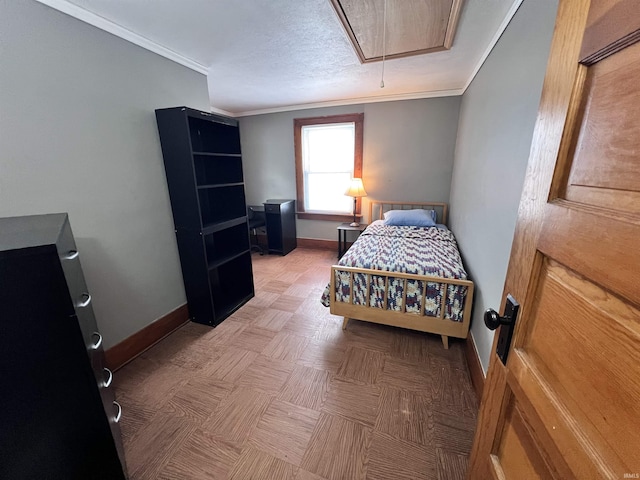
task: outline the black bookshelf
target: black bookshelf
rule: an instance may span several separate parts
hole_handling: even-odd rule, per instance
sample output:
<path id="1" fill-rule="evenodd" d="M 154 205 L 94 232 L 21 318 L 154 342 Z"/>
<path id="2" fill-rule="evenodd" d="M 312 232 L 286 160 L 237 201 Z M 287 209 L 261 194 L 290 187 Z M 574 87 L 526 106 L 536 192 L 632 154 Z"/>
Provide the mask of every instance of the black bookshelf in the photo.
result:
<path id="1" fill-rule="evenodd" d="M 255 295 L 254 291 L 239 132 L 237 120 L 184 107 L 155 110 L 164 160 L 190 317 L 193 322 L 216 326 Z"/>

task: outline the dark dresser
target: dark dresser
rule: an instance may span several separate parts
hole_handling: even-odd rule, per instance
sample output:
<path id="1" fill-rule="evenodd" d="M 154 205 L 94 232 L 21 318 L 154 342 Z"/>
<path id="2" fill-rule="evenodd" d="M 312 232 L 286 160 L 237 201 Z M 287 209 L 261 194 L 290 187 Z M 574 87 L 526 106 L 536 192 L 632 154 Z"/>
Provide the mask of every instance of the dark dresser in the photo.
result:
<path id="1" fill-rule="evenodd" d="M 264 202 L 269 253 L 275 253 L 285 255 L 297 247 L 295 212 L 295 200 L 279 199 L 270 199 Z"/>
<path id="2" fill-rule="evenodd" d="M 0 479 L 126 479 L 126 471 L 118 422 L 122 413 L 114 397 L 111 372 L 105 367 L 101 336 L 97 328 L 77 249 L 66 213 L 0 219 Z"/>

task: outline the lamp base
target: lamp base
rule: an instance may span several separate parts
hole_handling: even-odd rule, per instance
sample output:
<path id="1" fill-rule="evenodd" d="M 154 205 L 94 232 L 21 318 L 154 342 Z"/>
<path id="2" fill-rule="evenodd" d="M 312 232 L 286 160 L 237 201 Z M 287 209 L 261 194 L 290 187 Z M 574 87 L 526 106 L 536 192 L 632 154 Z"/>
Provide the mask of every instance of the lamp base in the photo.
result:
<path id="1" fill-rule="evenodd" d="M 353 200 L 354 200 L 353 207 L 353 221 L 350 225 L 350 227 L 358 227 L 359 225 L 360 224 L 356 221 L 357 207 L 357 199 L 354 195 Z"/>

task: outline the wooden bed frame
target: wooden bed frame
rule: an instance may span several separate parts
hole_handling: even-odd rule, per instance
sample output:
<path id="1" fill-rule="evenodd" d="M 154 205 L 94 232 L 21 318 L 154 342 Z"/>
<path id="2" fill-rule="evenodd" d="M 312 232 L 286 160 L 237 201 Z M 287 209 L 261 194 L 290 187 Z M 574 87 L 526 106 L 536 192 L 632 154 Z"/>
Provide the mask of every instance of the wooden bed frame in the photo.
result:
<path id="1" fill-rule="evenodd" d="M 346 329 L 349 319 L 354 319 L 381 324 L 388 325 L 441 335 L 444 348 L 448 349 L 448 337 L 466 338 L 469 328 L 474 289 L 474 283 L 468 280 L 461 280 L 430 276 L 333 265 L 331 269 L 330 292 L 330 312 L 335 315 L 344 316 L 343 329 Z M 405 312 L 407 289 L 407 280 L 417 280 L 454 285 L 467 286 L 467 293 L 463 310 L 463 322 L 452 321 L 444 318 L 445 310 L 446 295 L 443 295 L 439 317 L 425 315 L 424 307 L 420 313 Z M 382 201 L 370 201 L 369 216 L 370 222 L 376 219 L 382 219 L 384 212 L 393 209 L 410 209 L 414 208 L 433 209 L 438 213 L 438 223 L 446 224 L 448 207 L 446 203 L 433 203 L 415 202 L 411 203 Z M 401 311 L 389 310 L 386 299 L 389 277 L 405 279 L 401 307 Z M 369 307 L 369 299 L 370 294 L 369 287 L 372 276 L 385 277 L 385 291 L 384 308 Z M 336 302 L 336 271 L 349 273 L 350 283 L 350 297 L 349 302 Z M 354 275 L 358 273 L 365 274 L 367 283 L 367 298 L 365 304 L 353 304 L 353 293 Z"/>

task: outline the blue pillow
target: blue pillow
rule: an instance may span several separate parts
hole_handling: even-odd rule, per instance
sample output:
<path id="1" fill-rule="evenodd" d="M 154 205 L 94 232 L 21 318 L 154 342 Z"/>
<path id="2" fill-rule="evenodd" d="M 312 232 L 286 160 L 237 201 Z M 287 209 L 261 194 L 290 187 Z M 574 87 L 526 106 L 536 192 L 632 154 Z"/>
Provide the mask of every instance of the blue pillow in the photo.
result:
<path id="1" fill-rule="evenodd" d="M 390 226 L 411 226 L 428 227 L 436 225 L 434 218 L 436 212 L 434 210 L 414 209 L 412 210 L 391 210 L 384 213 L 384 224 Z"/>

